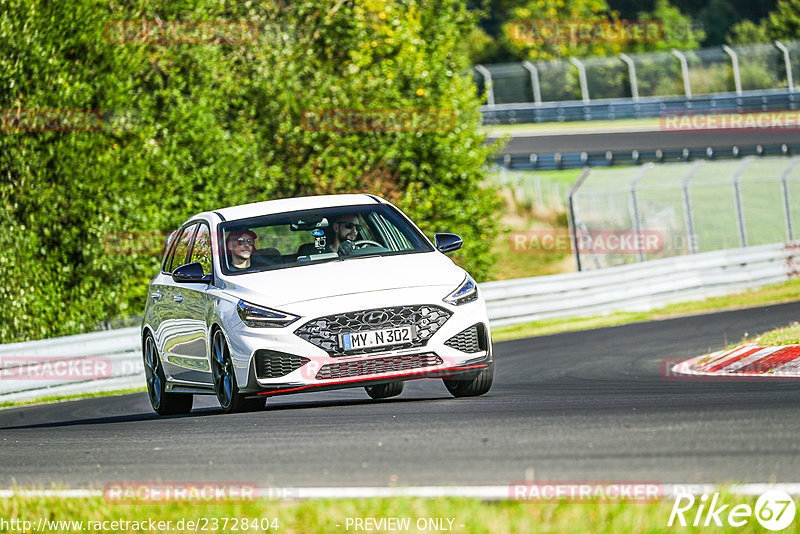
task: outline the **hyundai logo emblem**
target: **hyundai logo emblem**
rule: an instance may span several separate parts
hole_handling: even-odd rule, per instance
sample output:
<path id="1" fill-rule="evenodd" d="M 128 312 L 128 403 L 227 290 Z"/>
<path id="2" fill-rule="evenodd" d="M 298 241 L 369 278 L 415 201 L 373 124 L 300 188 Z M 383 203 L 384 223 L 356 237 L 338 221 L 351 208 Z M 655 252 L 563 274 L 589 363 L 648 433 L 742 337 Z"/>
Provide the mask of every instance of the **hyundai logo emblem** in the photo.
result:
<path id="1" fill-rule="evenodd" d="M 375 326 L 380 325 L 386 322 L 389 318 L 389 314 L 384 311 L 372 311 L 365 315 L 364 320 L 367 324 Z"/>

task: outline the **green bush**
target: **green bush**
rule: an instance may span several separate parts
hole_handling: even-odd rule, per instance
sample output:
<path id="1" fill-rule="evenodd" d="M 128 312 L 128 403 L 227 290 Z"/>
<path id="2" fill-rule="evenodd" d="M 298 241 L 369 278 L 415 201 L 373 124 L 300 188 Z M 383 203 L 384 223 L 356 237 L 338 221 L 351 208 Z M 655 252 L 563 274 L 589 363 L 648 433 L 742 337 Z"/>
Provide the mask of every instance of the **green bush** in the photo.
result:
<path id="1" fill-rule="evenodd" d="M 6 118 L 0 133 L 0 276 L 0 297 L 5 304 L 0 326 L 2 342 L 57 336 L 91 330 L 101 321 L 142 312 L 147 280 L 157 271 L 158 253 L 121 249 L 115 245 L 124 231 L 149 237 L 169 232 L 193 213 L 246 202 L 304 195 L 352 192 L 372 192 L 395 202 L 430 234 L 450 230 L 465 237 L 465 246 L 456 260 L 481 280 L 488 276 L 491 266 L 490 243 L 497 230 L 495 192 L 479 186 L 486 174 L 484 163 L 491 150 L 476 131 L 480 116 L 463 41 L 475 25 L 472 16 L 458 0 L 306 0 L 281 5 L 270 3 L 167 0 L 112 3 L 82 0 L 67 3 L 30 0 L 0 0 L 0 113 Z M 304 112 L 345 108 L 366 110 L 431 109 L 455 118 L 451 127 L 433 130 L 345 132 L 313 131 L 303 125 Z M 201 21 L 246 21 L 254 38 L 214 42 L 122 42 L 115 21 Z M 100 127 L 74 131 L 49 131 L 47 126 L 23 130 L 7 118 L 25 110 L 99 110 Z"/>

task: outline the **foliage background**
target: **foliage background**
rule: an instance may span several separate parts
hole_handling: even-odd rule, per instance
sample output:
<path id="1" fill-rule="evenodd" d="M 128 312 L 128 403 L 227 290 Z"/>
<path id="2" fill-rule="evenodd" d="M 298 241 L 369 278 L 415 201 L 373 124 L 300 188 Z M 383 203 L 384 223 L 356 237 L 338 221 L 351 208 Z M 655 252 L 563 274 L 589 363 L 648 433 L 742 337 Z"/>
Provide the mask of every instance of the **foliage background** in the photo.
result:
<path id="1" fill-rule="evenodd" d="M 90 331 L 107 319 L 141 313 L 147 281 L 156 271 L 160 255 L 153 252 L 152 237 L 163 235 L 196 212 L 252 201 L 322 193 L 371 192 L 396 203 L 428 232 L 451 231 L 462 234 L 466 243 L 456 260 L 481 280 L 489 276 L 498 202 L 494 191 L 484 187 L 484 161 L 491 151 L 476 130 L 480 117 L 464 42 L 476 19 L 459 0 L 307 0 L 285 3 L 184 0 L 75 1 L 0 0 L 0 110 L 65 109 L 101 110 L 104 120 L 101 131 L 44 132 L 0 131 L 0 296 L 5 311 L 0 317 L 0 340 L 8 342 Z M 446 131 L 374 132 L 312 132 L 301 125 L 303 111 L 334 109 L 445 109 L 457 115 L 456 127 Z M 120 43 L 109 37 L 108 23 L 119 21 L 247 21 L 258 26 L 258 42 L 220 44 Z M 136 232 L 131 248 L 117 246 L 122 232 Z"/>

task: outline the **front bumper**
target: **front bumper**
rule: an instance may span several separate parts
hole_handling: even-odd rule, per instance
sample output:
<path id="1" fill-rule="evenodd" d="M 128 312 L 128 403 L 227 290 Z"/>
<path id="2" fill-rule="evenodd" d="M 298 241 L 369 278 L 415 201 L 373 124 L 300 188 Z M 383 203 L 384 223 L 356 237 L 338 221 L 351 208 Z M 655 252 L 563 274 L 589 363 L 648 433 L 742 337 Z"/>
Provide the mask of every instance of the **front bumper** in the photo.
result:
<path id="1" fill-rule="evenodd" d="M 318 320 L 322 316 L 306 317 L 286 328 L 250 328 L 240 323 L 228 337 L 241 392 L 246 395 L 274 395 L 367 386 L 402 380 L 402 381 L 426 378 L 448 378 L 486 368 L 492 361 L 491 338 L 485 304 L 480 300 L 457 307 L 444 304 L 434 305 L 449 312 L 447 320 L 421 345 L 398 348 L 374 349 L 367 353 L 347 354 L 326 344 L 327 350 L 299 336 L 305 325 Z M 477 344 L 464 333 L 475 328 L 481 338 Z M 405 302 L 395 306 L 427 306 Z"/>

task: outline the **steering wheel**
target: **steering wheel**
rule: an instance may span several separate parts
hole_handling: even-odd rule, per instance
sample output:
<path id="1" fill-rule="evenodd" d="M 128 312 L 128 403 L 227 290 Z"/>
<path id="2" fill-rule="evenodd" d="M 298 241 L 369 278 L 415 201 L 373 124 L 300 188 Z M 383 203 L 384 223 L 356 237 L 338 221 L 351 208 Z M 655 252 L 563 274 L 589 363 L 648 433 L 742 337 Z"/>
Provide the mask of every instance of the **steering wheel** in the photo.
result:
<path id="1" fill-rule="evenodd" d="M 358 249 L 365 248 L 368 246 L 373 246 L 382 247 L 382 245 L 374 241 L 370 240 L 361 240 L 357 241 L 353 242 L 354 249 Z"/>

